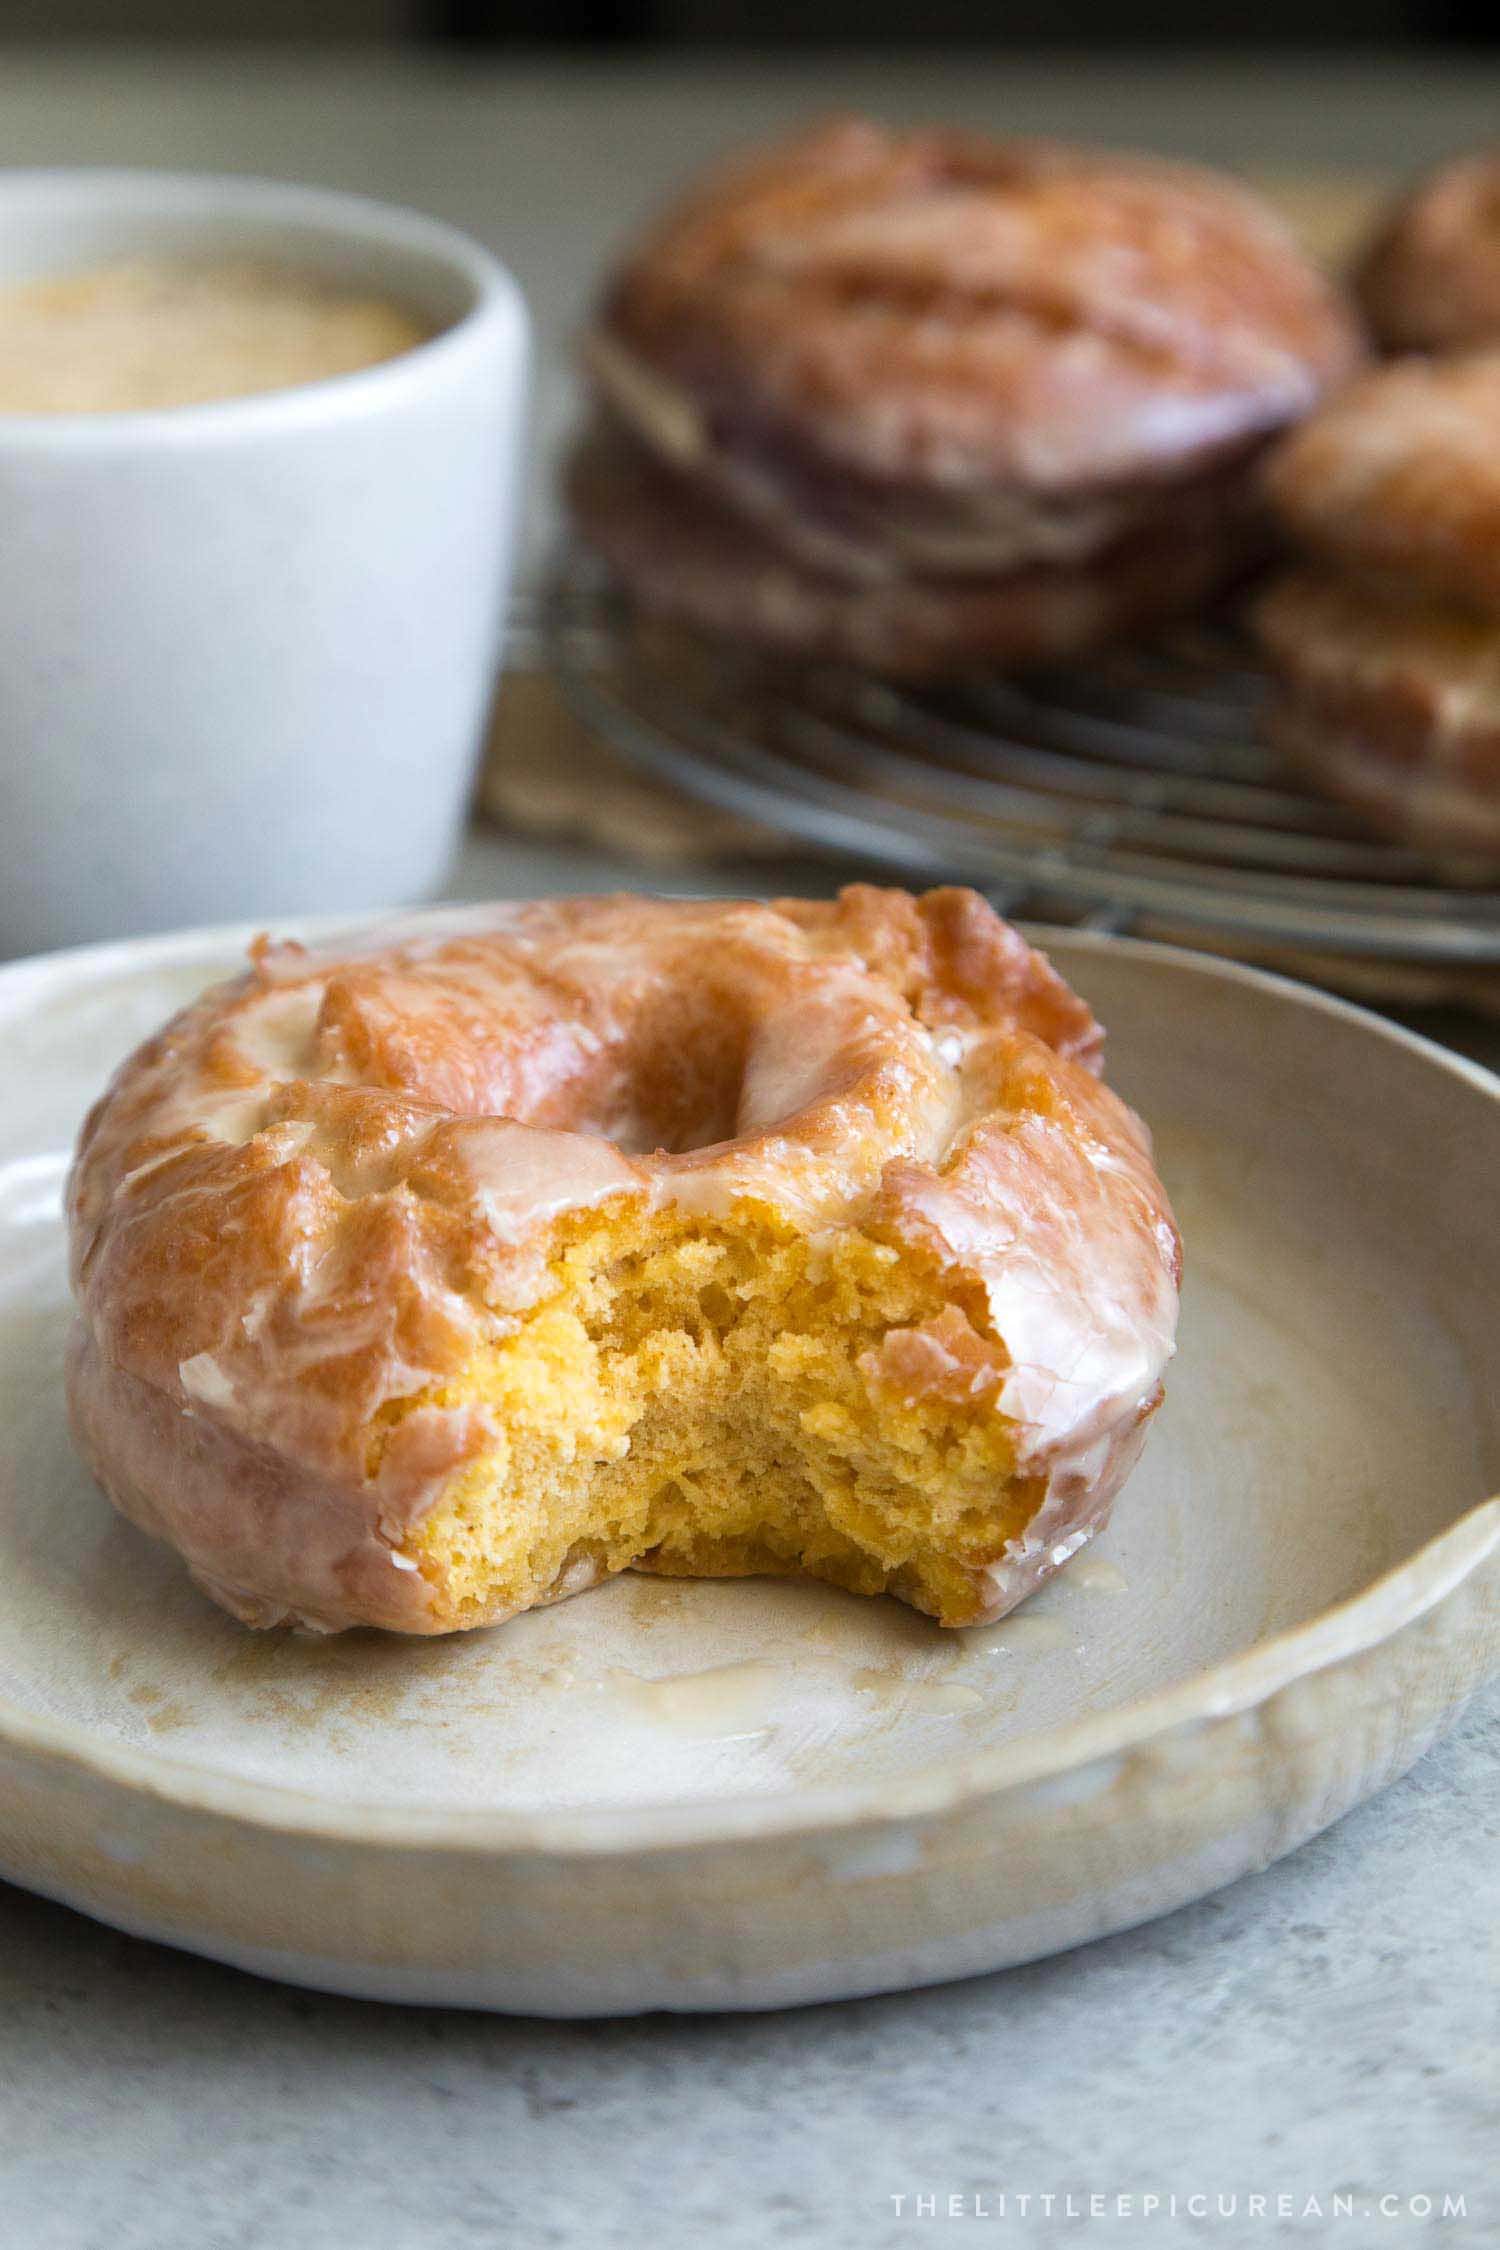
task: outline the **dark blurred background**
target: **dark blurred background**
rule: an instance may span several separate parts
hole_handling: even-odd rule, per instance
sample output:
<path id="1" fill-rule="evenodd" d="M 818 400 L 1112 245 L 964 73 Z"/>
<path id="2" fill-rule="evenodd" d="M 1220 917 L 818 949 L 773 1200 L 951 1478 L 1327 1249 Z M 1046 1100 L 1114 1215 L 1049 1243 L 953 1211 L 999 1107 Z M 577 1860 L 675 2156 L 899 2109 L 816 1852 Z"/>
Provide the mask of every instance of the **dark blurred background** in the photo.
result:
<path id="1" fill-rule="evenodd" d="M 1243 48 L 1250 44 L 1383 49 L 1500 48 L 1500 0 L 1258 0 L 1253 12 L 1204 9 L 1201 0 L 1007 0 L 1000 6 L 970 0 L 800 0 L 794 12 L 772 9 L 749 0 L 0 0 L 0 39 L 174 41 L 348 40 L 489 47 L 633 47 L 684 50 L 737 46 L 775 52 L 844 44 L 929 47 L 967 42 L 1029 48 L 1083 46 L 1129 53 L 1154 47 Z"/>

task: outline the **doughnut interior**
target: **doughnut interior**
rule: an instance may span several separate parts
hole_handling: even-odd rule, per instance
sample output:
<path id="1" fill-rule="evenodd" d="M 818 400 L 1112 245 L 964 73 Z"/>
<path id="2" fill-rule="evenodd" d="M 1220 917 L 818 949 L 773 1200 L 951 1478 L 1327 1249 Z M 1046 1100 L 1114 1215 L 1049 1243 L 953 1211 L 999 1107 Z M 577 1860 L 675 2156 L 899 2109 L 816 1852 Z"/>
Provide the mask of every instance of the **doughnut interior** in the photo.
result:
<path id="1" fill-rule="evenodd" d="M 248 976 L 200 1001 L 128 1061 L 84 1128 L 69 1191 L 78 1321 L 69 1373 L 74 1426 L 99 1479 L 125 1514 L 178 1547 L 200 1584 L 246 1622 L 438 1632 L 493 1622 L 628 1568 L 679 1575 L 803 1572 L 864 1594 L 890 1591 L 952 1626 L 1001 1614 L 1099 1527 L 1158 1401 L 1176 1315 L 1178 1240 L 1141 1125 L 1098 1080 L 1098 1026 L 1043 959 L 972 893 L 854 889 L 835 902 L 707 905 L 623 898 L 491 909 L 430 934 L 389 933 L 343 954 L 261 948 Z"/>
<path id="2" fill-rule="evenodd" d="M 817 1241 L 795 1234 L 764 1206 L 715 1225 L 664 1212 L 596 1221 L 559 1252 L 547 1301 L 505 1342 L 486 1348 L 436 1400 L 442 1405 L 481 1403 L 495 1413 L 497 1445 L 465 1471 L 415 1532 L 409 1547 L 454 1625 L 533 1606 L 580 1565 L 590 1578 L 632 1568 L 682 1576 L 806 1573 L 866 1595 L 890 1591 L 953 1625 L 972 1621 L 987 1605 L 975 1573 L 1024 1528 L 1038 1501 L 1037 1479 L 1018 1473 L 1008 1422 L 993 1410 L 1004 1362 L 935 1271 L 856 1226 Z M 939 1385 L 913 1363 L 924 1355 L 949 1362 Z"/>

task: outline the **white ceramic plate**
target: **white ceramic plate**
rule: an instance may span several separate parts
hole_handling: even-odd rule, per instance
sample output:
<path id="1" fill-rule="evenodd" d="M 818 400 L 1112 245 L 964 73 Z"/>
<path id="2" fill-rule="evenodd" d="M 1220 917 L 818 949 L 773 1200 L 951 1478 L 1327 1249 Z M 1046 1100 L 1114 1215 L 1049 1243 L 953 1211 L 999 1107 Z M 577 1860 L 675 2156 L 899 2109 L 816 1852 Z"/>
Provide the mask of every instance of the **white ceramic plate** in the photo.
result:
<path id="1" fill-rule="evenodd" d="M 1148 946 L 1064 936 L 1050 950 L 1111 1026 L 1111 1077 L 1151 1121 L 1188 1247 L 1181 1348 L 1148 1452 L 1098 1547 L 1000 1628 L 946 1635 L 906 1610 L 800 1585 L 623 1581 L 491 1632 L 439 1641 L 253 1637 L 196 1595 L 174 1558 L 113 1517 L 70 1452 L 59 1383 L 67 1310 L 58 1193 L 76 1122 L 117 1058 L 240 952 L 237 935 L 200 934 L 22 962 L 0 974 L 0 1871 L 126 1928 L 297 1980 L 356 1993 L 558 2013 L 766 2005 L 882 1989 L 997 1967 L 1160 1913 L 1288 1850 L 1403 1769 L 1453 1719 L 1500 1652 L 1500 1428 L 1494 1277 L 1500 1265 L 1500 1081 L 1344 1005 L 1237 968 Z"/>

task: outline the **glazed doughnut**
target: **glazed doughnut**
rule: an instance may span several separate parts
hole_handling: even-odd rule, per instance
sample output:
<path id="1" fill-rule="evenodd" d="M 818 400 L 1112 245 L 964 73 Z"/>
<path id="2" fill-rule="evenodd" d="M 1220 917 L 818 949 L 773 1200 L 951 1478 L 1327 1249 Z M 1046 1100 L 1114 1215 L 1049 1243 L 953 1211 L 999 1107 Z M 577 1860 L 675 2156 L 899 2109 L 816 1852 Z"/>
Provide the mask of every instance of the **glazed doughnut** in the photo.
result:
<path id="1" fill-rule="evenodd" d="M 1292 571 L 1261 595 L 1254 614 L 1257 633 L 1278 677 L 1279 693 L 1269 721 L 1272 741 L 1301 776 L 1397 840 L 1453 858 L 1474 857 L 1476 876 L 1500 861 L 1500 625 L 1449 606 L 1418 602 L 1326 572 Z"/>
<path id="2" fill-rule="evenodd" d="M 1355 277 L 1355 291 L 1375 336 L 1389 351 L 1446 351 L 1500 340 L 1500 151 L 1478 153 L 1443 166 L 1418 184 L 1388 217 L 1365 254 Z"/>
<path id="3" fill-rule="evenodd" d="M 193 1004 L 125 1063 L 83 1127 L 68 1190 L 77 1323 L 70 1358 L 71 1415 L 83 1453 L 121 1511 L 178 1549 L 201 1586 L 245 1622 L 431 1633 L 492 1622 L 629 1568 L 681 1575 L 810 1574 L 866 1594 L 889 1590 L 953 1626 L 1001 1615 L 1096 1531 L 1141 1445 L 1173 1343 L 1178 1239 L 1141 1124 L 1098 1080 L 1099 1028 L 1058 976 L 972 892 L 853 889 L 832 903 L 702 904 L 619 898 L 482 909 L 316 952 L 261 943 L 246 975 Z"/>
<path id="4" fill-rule="evenodd" d="M 750 526 L 775 560 L 784 592 L 754 601 L 736 628 L 820 655 L 876 640 L 857 621 L 911 599 L 933 620 L 917 636 L 919 665 L 985 654 L 1009 662 L 1088 645 L 1128 621 L 1144 543 L 1169 552 L 1178 499 L 1194 563 L 1175 591 L 1191 607 L 1243 559 L 1250 457 L 1356 362 L 1353 320 L 1254 198 L 1212 175 L 1150 160 L 938 131 L 898 133 L 846 120 L 714 174 L 656 227 L 608 287 L 586 344 L 587 368 L 614 445 L 638 449 L 658 475 L 652 505 L 696 511 L 683 541 L 730 551 L 705 589 L 690 554 L 649 569 L 652 546 L 622 537 L 622 512 L 594 470 L 574 481 L 577 512 L 645 602 L 720 630 L 737 525 Z M 766 552 L 755 548 L 740 577 L 768 576 Z M 885 667 L 903 667 L 899 637 Z"/>
<path id="5" fill-rule="evenodd" d="M 1143 529 L 1100 556 L 1065 564 L 1039 562 L 992 577 L 848 579 L 796 560 L 756 523 L 735 518 L 692 480 L 679 477 L 615 429 L 590 431 L 568 461 L 567 495 L 574 518 L 640 604 L 659 618 L 799 658 L 814 656 L 909 680 L 939 677 L 979 665 L 1018 667 L 1064 658 L 1206 606 L 1235 572 L 1257 560 L 1260 546 L 1243 511 L 1227 505 L 1221 479 L 1207 479 L 1201 492 L 1176 494 L 1153 533 Z"/>
<path id="6" fill-rule="evenodd" d="M 1445 360 L 1396 362 L 1362 378 L 1284 441 L 1268 465 L 1267 490 L 1289 534 L 1317 557 L 1315 569 L 1294 569 L 1260 599 L 1251 614 L 1279 687 L 1270 722 L 1275 743 L 1305 778 L 1399 840 L 1447 855 L 1471 855 L 1480 873 L 1500 856 L 1500 349 Z"/>
<path id="7" fill-rule="evenodd" d="M 1500 619 L 1500 348 L 1433 361 L 1414 359 L 1392 363 L 1361 376 L 1283 441 L 1267 461 L 1266 483 L 1274 509 L 1293 541 L 1336 565 Z"/>

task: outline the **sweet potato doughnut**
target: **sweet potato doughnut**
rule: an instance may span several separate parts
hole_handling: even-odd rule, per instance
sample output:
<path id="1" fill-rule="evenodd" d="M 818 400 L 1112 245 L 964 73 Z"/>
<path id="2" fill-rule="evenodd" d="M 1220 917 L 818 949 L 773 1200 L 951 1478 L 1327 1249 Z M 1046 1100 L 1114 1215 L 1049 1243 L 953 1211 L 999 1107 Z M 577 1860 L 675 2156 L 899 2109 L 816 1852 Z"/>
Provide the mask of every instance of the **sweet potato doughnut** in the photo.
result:
<path id="1" fill-rule="evenodd" d="M 1473 859 L 1475 875 L 1500 866 L 1500 621 L 1368 586 L 1330 571 L 1296 570 L 1283 574 L 1261 595 L 1254 614 L 1257 633 L 1277 675 L 1279 692 L 1270 717 L 1271 739 L 1292 766 L 1322 792 L 1348 805 L 1390 837 L 1450 858 Z"/>
<path id="2" fill-rule="evenodd" d="M 1500 621 L 1500 347 L 1439 360 L 1410 359 L 1380 367 L 1360 377 L 1286 438 L 1270 456 L 1265 477 L 1272 505 L 1292 539 L 1334 565 L 1383 581 L 1395 592 L 1442 600 Z"/>
<path id="3" fill-rule="evenodd" d="M 737 629 L 815 654 L 845 652 L 864 613 L 910 600 L 928 615 L 924 631 L 885 640 L 886 668 L 899 670 L 909 640 L 923 661 L 1021 661 L 1098 641 L 1143 605 L 1131 588 L 1182 535 L 1195 564 L 1177 583 L 1179 606 L 1193 607 L 1241 562 L 1251 455 L 1351 368 L 1359 349 L 1352 317 L 1265 207 L 1225 178 L 1148 158 L 939 130 L 900 132 L 846 119 L 716 170 L 651 229 L 606 290 L 584 348 L 593 389 L 614 442 L 636 447 L 698 513 L 716 513 L 721 560 L 707 582 L 694 557 L 619 539 L 620 514 L 589 478 L 574 493 L 585 533 L 600 540 L 643 603 L 672 610 L 718 630 L 742 524 L 779 557 L 785 599 L 748 599 Z M 766 557 L 752 553 L 742 575 L 767 577 Z"/>
<path id="4" fill-rule="evenodd" d="M 1362 377 L 1282 443 L 1268 465 L 1267 491 L 1286 529 L 1315 559 L 1275 581 L 1255 605 L 1253 621 L 1278 683 L 1270 730 L 1283 753 L 1314 785 L 1356 808 L 1374 827 L 1417 847 L 1472 858 L 1477 873 L 1500 862 L 1500 348 L 1445 359 L 1398 361 Z"/>
<path id="5" fill-rule="evenodd" d="M 854 889 L 833 903 L 701 904 L 619 898 L 484 909 L 318 952 L 261 944 L 246 975 L 189 1007 L 125 1063 L 83 1127 L 68 1193 L 77 1318 L 69 1385 L 76 1434 L 99 1479 L 124 1514 L 177 1547 L 204 1589 L 247 1623 L 434 1632 L 487 1623 L 631 1568 L 674 1574 L 808 1573 L 866 1593 L 889 1590 L 954 1626 L 1002 1614 L 1097 1529 L 1139 1449 L 1173 1342 L 1179 1243 L 1141 1125 L 1095 1076 L 1101 1036 L 1086 1006 L 975 894 Z"/>
<path id="6" fill-rule="evenodd" d="M 1361 261 L 1355 280 L 1356 293 L 1376 337 L 1388 350 L 1441 352 L 1500 340 L 1500 150 L 1490 150 L 1447 163 L 1418 183 L 1385 220 Z"/>

